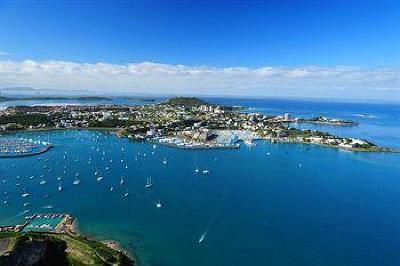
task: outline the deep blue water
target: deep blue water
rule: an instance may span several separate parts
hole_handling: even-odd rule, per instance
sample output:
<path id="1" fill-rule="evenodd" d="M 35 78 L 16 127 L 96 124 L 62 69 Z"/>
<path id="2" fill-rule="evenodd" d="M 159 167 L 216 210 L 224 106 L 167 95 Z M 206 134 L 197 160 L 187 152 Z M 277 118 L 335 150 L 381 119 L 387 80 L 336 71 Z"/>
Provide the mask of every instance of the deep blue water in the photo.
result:
<path id="1" fill-rule="evenodd" d="M 139 256 L 143 265 L 183 266 L 224 265 L 400 265 L 400 154 L 354 153 L 310 145 L 258 143 L 256 147 L 243 146 L 238 150 L 183 150 L 140 142 L 133 142 L 106 132 L 76 131 L 29 132 L 17 134 L 29 138 L 48 137 L 57 147 L 40 157 L 0 160 L 0 193 L 1 201 L 8 197 L 8 205 L 0 204 L 0 225 L 23 221 L 24 211 L 37 212 L 70 212 L 78 218 L 83 232 L 101 239 L 116 239 Z M 290 112 L 296 115 L 325 115 L 329 117 L 352 118 L 360 122 L 359 126 L 351 128 L 325 127 L 343 135 L 368 133 L 368 138 L 386 145 L 399 146 L 399 133 L 398 106 L 330 103 L 298 102 L 278 100 L 254 100 L 212 99 L 224 103 L 233 103 L 254 108 L 255 112 L 279 113 Z M 150 189 L 144 188 L 148 176 L 153 178 L 154 186 Z M 210 175 L 193 172 L 197 166 L 201 169 L 208 167 Z M 62 177 L 63 192 L 57 192 L 58 176 Z M 80 186 L 72 185 L 75 174 L 79 172 Z M 94 173 L 97 169 L 104 179 L 97 183 Z M 209 228 L 203 242 L 199 244 L 197 239 Z M 21 197 L 24 189 L 33 195 L 29 198 Z M 39 185 L 42 173 L 47 181 L 47 185 Z M 154 203 L 160 199 L 164 208 L 157 209 Z M 127 182 L 120 186 L 120 176 Z M 23 207 L 23 202 L 29 202 L 31 206 Z M 128 191 L 129 197 L 122 197 Z M 167 164 L 161 163 L 166 158 Z"/>

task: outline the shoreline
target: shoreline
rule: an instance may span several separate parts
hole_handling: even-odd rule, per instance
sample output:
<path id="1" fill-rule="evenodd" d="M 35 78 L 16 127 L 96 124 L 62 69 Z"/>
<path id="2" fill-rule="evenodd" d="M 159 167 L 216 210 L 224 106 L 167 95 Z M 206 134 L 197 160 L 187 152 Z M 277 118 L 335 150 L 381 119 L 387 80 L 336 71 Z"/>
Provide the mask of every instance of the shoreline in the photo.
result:
<path id="1" fill-rule="evenodd" d="M 68 235 L 83 237 L 89 240 L 96 241 L 100 242 L 104 244 L 108 247 L 114 250 L 122 253 L 130 259 L 138 266 L 140 265 L 140 260 L 139 260 L 137 255 L 122 246 L 119 241 L 114 240 L 110 239 L 106 240 L 99 240 L 96 236 L 84 233 L 83 234 L 79 228 L 79 223 L 78 219 L 72 216 L 73 220 L 71 224 L 68 228 L 69 230 L 66 231 L 65 234 L 70 234 Z"/>
<path id="2" fill-rule="evenodd" d="M 378 146 L 374 149 L 354 148 L 348 148 L 342 147 L 335 145 L 331 145 L 320 143 L 310 143 L 296 140 L 292 139 L 275 139 L 262 137 L 259 139 L 267 140 L 272 142 L 283 143 L 289 143 L 308 144 L 325 147 L 334 148 L 345 151 L 357 152 L 361 152 L 388 153 L 400 153 L 400 149 L 385 147 Z M 4 133 L 11 134 L 19 132 L 35 132 L 46 131 L 69 130 L 78 130 L 103 131 L 116 132 L 117 136 L 122 138 L 126 138 L 130 140 L 137 141 L 137 140 L 121 134 L 119 133 L 125 129 L 121 128 L 94 127 L 83 128 L 79 127 L 61 128 L 53 127 L 51 128 L 25 129 L 14 131 L 9 131 Z M 179 146 L 174 144 L 166 143 L 160 143 L 151 139 L 144 139 L 142 140 L 155 144 L 159 144 L 165 146 L 181 149 L 190 150 L 196 150 L 219 149 L 235 149 L 240 147 L 238 146 L 215 146 L 201 145 L 197 147 L 193 147 Z"/>

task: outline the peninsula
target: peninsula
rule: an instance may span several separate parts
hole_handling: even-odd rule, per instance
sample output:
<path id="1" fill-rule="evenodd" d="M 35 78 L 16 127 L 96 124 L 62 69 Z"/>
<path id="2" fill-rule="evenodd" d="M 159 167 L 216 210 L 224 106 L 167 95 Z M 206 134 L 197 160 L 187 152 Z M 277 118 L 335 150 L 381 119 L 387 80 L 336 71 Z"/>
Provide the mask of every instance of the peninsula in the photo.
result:
<path id="1" fill-rule="evenodd" d="M 328 133 L 316 130 L 302 130 L 291 126 L 291 122 L 314 122 L 341 125 L 356 124 L 351 121 L 320 117 L 313 119 L 306 119 L 302 118 L 292 119 L 289 114 L 277 115 L 269 115 L 254 113 L 248 113 L 236 108 L 211 104 L 201 99 L 193 98 L 177 97 L 158 104 L 153 103 L 133 106 L 123 105 L 75 105 L 53 106 L 22 106 L 10 107 L 0 112 L 0 129 L 4 132 L 19 130 L 36 130 L 80 128 L 105 128 L 118 130 L 119 136 L 126 137 L 136 140 L 146 140 L 182 148 L 230 148 L 238 147 L 240 141 L 252 145 L 254 139 L 264 139 L 277 142 L 303 143 L 321 145 L 354 151 L 371 152 L 388 152 L 393 150 L 378 146 L 366 140 L 336 136 Z"/>

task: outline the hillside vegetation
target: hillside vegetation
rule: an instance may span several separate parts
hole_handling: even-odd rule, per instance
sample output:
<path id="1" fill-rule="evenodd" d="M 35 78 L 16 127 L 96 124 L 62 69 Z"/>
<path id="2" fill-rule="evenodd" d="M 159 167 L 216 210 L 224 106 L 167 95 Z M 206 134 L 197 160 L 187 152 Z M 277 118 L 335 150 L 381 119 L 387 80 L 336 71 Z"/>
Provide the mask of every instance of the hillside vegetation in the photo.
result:
<path id="1" fill-rule="evenodd" d="M 72 266 L 95 265 L 109 265 L 132 266 L 136 265 L 135 262 L 119 251 L 112 249 L 100 242 L 87 239 L 83 237 L 63 234 L 43 233 L 38 233 L 31 232 L 27 233 L 0 233 L 0 265 L 5 266 L 12 266 L 16 265 L 25 266 L 34 266 L 38 265 L 43 266 Z"/>

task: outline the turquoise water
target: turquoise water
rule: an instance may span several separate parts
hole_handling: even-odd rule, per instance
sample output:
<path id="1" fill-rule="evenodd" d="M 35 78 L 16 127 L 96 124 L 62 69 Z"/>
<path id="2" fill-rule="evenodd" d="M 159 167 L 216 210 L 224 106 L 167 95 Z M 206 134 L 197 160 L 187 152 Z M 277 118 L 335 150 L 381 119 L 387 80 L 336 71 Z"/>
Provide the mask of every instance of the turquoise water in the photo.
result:
<path id="1" fill-rule="evenodd" d="M 70 130 L 72 131 L 30 132 L 16 134 L 28 138 L 48 138 L 57 146 L 42 156 L 0 160 L 0 200 L 8 199 L 8 205 L 0 204 L 0 224 L 22 222 L 25 215 L 40 212 L 70 212 L 79 219 L 80 227 L 83 232 L 101 239 L 116 239 L 139 256 L 143 265 L 167 266 L 246 265 L 400 265 L 400 154 L 354 153 L 310 145 L 257 143 L 256 147 L 243 146 L 237 150 L 184 150 L 122 139 L 108 132 Z M 393 131 L 387 131 L 383 142 L 387 143 L 398 138 Z M 210 171 L 209 176 L 194 172 L 197 166 L 201 170 L 207 167 Z M 375 122 L 382 128 L 386 125 L 381 121 L 369 122 L 364 127 L 372 129 Z M 154 184 L 151 189 L 145 189 L 146 179 L 151 176 Z M 62 192 L 57 191 L 59 184 L 57 177 L 62 177 Z M 95 176 L 96 171 L 105 178 L 98 182 Z M 39 185 L 41 175 L 48 181 L 45 185 Z M 77 172 L 80 185 L 72 185 Z M 25 191 L 31 193 L 29 198 L 20 197 Z M 156 208 L 155 203 L 161 200 L 163 208 Z M 377 132 L 370 131 L 373 138 L 379 139 Z M 120 185 L 120 176 L 124 177 L 125 184 Z M 204 239 L 200 244 L 198 239 L 206 232 Z M 394 121 L 389 126 L 398 129 Z M 27 202 L 31 203 L 26 208 L 22 205 Z M 128 191 L 129 197 L 123 196 Z"/>
<path id="2" fill-rule="evenodd" d="M 23 231 L 45 231 L 43 232 L 55 231 L 56 226 L 63 220 L 63 217 L 53 218 L 45 218 L 43 217 L 39 218 L 37 217 L 35 218 L 29 222 L 29 225 L 25 227 Z M 50 227 L 41 228 L 42 225 L 49 225 Z"/>

